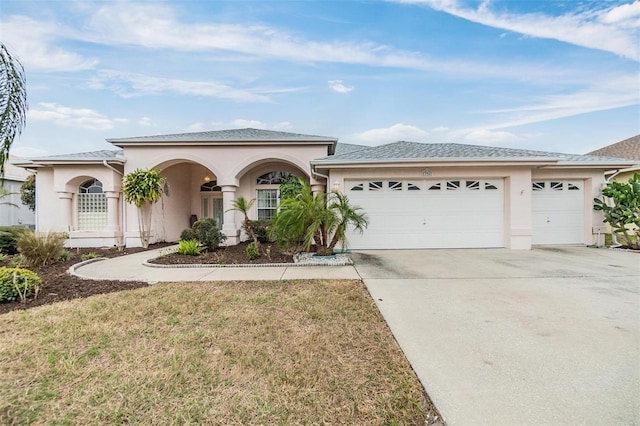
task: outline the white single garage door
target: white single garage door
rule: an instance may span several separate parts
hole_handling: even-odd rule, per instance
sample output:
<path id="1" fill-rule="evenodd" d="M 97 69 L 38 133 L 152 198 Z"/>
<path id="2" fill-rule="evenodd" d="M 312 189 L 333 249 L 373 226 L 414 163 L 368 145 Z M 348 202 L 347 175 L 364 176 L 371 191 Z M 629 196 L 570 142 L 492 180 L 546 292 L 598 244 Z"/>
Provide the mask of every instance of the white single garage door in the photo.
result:
<path id="1" fill-rule="evenodd" d="M 549 180 L 547 181 L 532 181 L 532 243 L 541 245 L 584 244 L 584 190 L 583 181 Z"/>
<path id="2" fill-rule="evenodd" d="M 352 203 L 363 208 L 369 219 L 369 225 L 362 235 L 350 231 L 347 237 L 349 248 L 356 249 L 468 248 L 487 247 L 504 247 L 504 200 L 503 179 L 475 179 L 461 178 L 442 180 L 396 180 L 374 179 L 345 182 L 346 195 Z"/>

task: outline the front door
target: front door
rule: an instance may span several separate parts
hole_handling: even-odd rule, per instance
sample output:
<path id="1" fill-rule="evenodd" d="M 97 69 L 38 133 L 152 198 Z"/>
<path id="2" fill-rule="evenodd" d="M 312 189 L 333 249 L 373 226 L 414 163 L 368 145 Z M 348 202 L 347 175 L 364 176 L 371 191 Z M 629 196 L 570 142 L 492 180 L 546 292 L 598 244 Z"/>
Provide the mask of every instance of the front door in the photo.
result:
<path id="1" fill-rule="evenodd" d="M 223 223 L 223 201 L 221 197 L 214 195 L 209 194 L 201 196 L 201 218 L 213 218 L 216 222 L 216 226 L 221 230 Z"/>

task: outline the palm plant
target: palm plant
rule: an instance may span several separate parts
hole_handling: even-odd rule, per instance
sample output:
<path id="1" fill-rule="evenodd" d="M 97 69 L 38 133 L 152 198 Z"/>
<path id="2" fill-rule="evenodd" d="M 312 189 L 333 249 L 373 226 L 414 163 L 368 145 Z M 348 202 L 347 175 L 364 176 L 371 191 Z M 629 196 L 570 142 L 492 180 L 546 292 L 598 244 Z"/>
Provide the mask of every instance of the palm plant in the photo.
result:
<path id="1" fill-rule="evenodd" d="M 349 226 L 353 226 L 358 232 L 363 232 L 368 223 L 366 216 L 361 208 L 351 205 L 345 195 L 334 191 L 328 196 L 323 193 L 313 194 L 308 184 L 304 181 L 300 192 L 294 197 L 283 200 L 277 214 L 272 223 L 271 234 L 280 245 L 290 245 L 302 241 L 302 248 L 307 251 L 315 243 L 318 255 L 331 255 L 339 242 L 346 248 L 346 231 Z"/>
<path id="2" fill-rule="evenodd" d="M 127 202 L 135 204 L 138 208 L 138 222 L 141 241 L 144 248 L 148 248 L 150 240 L 151 209 L 151 205 L 156 202 L 162 197 L 165 180 L 156 169 L 145 170 L 137 169 L 123 177 L 123 185 L 122 189 Z"/>
<path id="3" fill-rule="evenodd" d="M 232 205 L 233 207 L 226 211 L 237 211 L 243 214 L 244 218 L 244 226 L 247 231 L 255 244 L 258 245 L 259 243 L 252 224 L 250 219 L 248 215 L 251 208 L 255 202 L 255 198 L 248 201 L 247 199 L 242 196 L 240 196 L 233 201 Z"/>
<path id="4" fill-rule="evenodd" d="M 4 176 L 4 166 L 9 157 L 9 152 L 15 138 L 20 134 L 26 123 L 26 113 L 28 109 L 26 87 L 26 80 L 23 67 L 17 59 L 12 56 L 4 44 L 0 43 L 0 160 L 0 176 Z"/>

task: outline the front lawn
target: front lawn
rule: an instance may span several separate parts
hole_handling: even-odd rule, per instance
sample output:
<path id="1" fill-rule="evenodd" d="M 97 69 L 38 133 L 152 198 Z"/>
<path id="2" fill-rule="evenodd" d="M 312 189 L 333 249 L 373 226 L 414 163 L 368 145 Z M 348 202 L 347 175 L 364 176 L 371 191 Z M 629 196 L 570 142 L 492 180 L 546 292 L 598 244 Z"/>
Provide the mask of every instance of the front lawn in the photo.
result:
<path id="1" fill-rule="evenodd" d="M 423 425 L 436 419 L 435 411 L 361 281 L 328 280 L 274 282 L 173 283 L 96 296 L 0 315 L 0 362 L 4 369 L 0 379 L 0 424 L 115 424 L 130 423 L 153 424 L 378 424 Z"/>

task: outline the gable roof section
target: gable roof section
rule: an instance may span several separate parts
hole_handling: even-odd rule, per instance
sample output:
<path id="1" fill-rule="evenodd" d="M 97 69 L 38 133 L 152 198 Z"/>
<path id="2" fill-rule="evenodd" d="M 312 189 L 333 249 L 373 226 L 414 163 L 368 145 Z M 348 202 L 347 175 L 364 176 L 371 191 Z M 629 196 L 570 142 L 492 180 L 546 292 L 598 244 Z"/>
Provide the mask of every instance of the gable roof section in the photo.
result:
<path id="1" fill-rule="evenodd" d="M 640 161 L 640 134 L 632 137 L 596 150 L 588 153 L 588 155 L 592 155 L 614 157 L 630 159 Z"/>
<path id="2" fill-rule="evenodd" d="M 566 154 L 540 151 L 495 147 L 449 143 L 428 144 L 415 142 L 400 141 L 392 143 L 353 151 L 317 159 L 311 163 L 315 165 L 335 165 L 360 163 L 362 164 L 375 163 L 434 162 L 461 162 L 484 161 L 507 162 L 528 162 L 543 163 L 551 165 L 578 165 L 595 166 L 602 165 L 609 166 L 634 164 L 633 160 L 583 155 Z"/>
<path id="3" fill-rule="evenodd" d="M 371 148 L 369 146 L 363 145 L 351 144 L 339 142 L 336 146 L 334 155 L 337 155 L 354 152 L 363 149 Z"/>
<path id="4" fill-rule="evenodd" d="M 337 142 L 336 138 L 321 136 L 248 128 L 240 129 L 198 132 L 125 138 L 107 139 L 107 141 L 119 147 L 128 146 L 153 145 L 163 145 L 167 144 L 176 145 L 206 145 L 237 144 L 242 145 L 295 143 L 312 144 L 321 144 L 330 146 L 329 154 L 333 153 L 334 147 Z"/>

